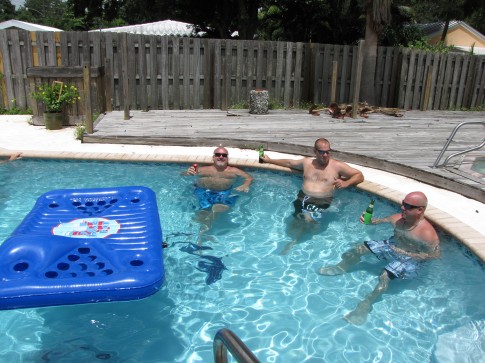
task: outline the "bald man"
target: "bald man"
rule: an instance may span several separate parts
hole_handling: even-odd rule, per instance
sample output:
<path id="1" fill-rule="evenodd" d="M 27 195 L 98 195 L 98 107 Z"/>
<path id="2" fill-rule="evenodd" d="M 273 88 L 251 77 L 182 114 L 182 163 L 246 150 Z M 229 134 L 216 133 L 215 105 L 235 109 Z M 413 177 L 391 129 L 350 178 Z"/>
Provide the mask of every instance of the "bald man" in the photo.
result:
<path id="1" fill-rule="evenodd" d="M 244 171 L 236 167 L 229 166 L 229 154 L 227 149 L 223 147 L 217 147 L 213 153 L 213 164 L 208 166 L 200 166 L 197 171 L 192 165 L 186 172 L 187 175 L 198 175 L 199 177 L 196 183 L 196 188 L 195 192 L 199 200 L 201 209 L 213 208 L 217 211 L 225 210 L 229 206 L 234 204 L 238 195 L 232 195 L 232 189 L 237 177 L 244 178 L 244 183 L 234 188 L 237 191 L 248 192 L 253 179 L 253 177 Z"/>
<path id="2" fill-rule="evenodd" d="M 238 197 L 238 194 L 233 194 L 233 190 L 240 192 L 248 192 L 253 179 L 251 175 L 240 169 L 229 165 L 229 151 L 225 148 L 221 146 L 213 150 L 213 165 L 201 166 L 196 170 L 193 166 L 189 167 L 185 174 L 199 177 L 195 184 L 195 194 L 199 202 L 200 209 L 197 213 L 197 219 L 205 226 L 200 231 L 197 243 L 201 244 L 203 234 L 210 229 L 217 215 L 228 210 L 230 206 L 234 205 Z M 243 179 L 243 183 L 235 188 L 234 185 L 237 179 Z"/>
<path id="3" fill-rule="evenodd" d="M 341 262 L 332 266 L 323 267 L 318 271 L 322 275 L 339 275 L 347 272 L 350 268 L 358 263 L 363 255 L 372 253 L 378 258 L 389 262 L 379 277 L 379 282 L 371 293 L 359 303 L 355 310 L 345 316 L 346 320 L 354 324 L 361 324 L 365 322 L 368 314 L 372 310 L 372 305 L 387 289 L 391 280 L 396 278 L 409 279 L 416 277 L 421 262 L 427 260 L 440 257 L 439 238 L 435 229 L 426 219 L 424 215 L 428 201 L 424 193 L 418 191 L 407 194 L 401 203 L 401 212 L 381 219 L 371 219 L 371 224 L 390 223 L 394 226 L 394 234 L 389 239 L 381 241 L 367 241 L 343 254 Z M 363 216 L 359 219 L 363 224 Z"/>

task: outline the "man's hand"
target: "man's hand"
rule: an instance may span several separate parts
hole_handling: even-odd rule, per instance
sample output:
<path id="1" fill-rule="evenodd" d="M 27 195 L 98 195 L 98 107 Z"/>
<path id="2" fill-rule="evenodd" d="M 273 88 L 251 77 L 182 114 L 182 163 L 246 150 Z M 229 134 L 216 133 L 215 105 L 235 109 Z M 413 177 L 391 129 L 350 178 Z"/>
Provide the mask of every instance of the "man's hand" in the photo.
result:
<path id="1" fill-rule="evenodd" d="M 249 192 L 249 186 L 242 185 L 240 186 L 235 188 L 236 191 L 245 192 L 247 192 L 245 193 Z"/>
<path id="2" fill-rule="evenodd" d="M 339 178 L 335 178 L 334 176 L 334 181 L 333 183 L 334 189 L 341 189 L 345 188 L 345 181 Z"/>
<path id="3" fill-rule="evenodd" d="M 196 175 L 198 173 L 194 167 L 195 166 L 191 166 L 187 169 L 186 174 L 189 175 Z"/>
<path id="4" fill-rule="evenodd" d="M 270 163 L 271 158 L 265 154 L 266 155 L 264 155 L 261 157 L 258 158 L 263 161 L 265 163 Z"/>

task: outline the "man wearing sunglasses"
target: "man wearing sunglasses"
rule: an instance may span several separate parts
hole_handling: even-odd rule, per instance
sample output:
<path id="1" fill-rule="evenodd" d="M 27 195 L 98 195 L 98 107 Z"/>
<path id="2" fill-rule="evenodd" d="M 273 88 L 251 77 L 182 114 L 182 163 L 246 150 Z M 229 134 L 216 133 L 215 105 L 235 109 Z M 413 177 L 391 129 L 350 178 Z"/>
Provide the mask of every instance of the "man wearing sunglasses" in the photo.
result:
<path id="1" fill-rule="evenodd" d="M 363 174 L 358 170 L 353 168 L 341 161 L 336 160 L 331 157 L 331 150 L 329 141 L 323 138 L 315 140 L 314 149 L 315 157 L 310 157 L 298 159 L 272 159 L 266 154 L 261 158 L 264 162 L 303 171 L 303 179 L 302 186 L 297 198 L 294 203 L 295 209 L 295 216 L 310 222 L 316 222 L 323 217 L 322 212 L 330 207 L 335 189 L 342 189 L 359 184 L 364 180 Z"/>
<path id="2" fill-rule="evenodd" d="M 284 254 L 294 245 L 299 241 L 304 234 L 310 230 L 315 230 L 315 223 L 321 222 L 324 218 L 324 211 L 329 208 L 332 202 L 334 193 L 336 189 L 344 189 L 361 183 L 364 179 L 363 174 L 358 170 L 341 161 L 336 160 L 331 157 L 331 151 L 330 142 L 326 139 L 320 138 L 315 141 L 314 148 L 315 157 L 310 157 L 298 159 L 272 159 L 266 154 L 260 159 L 264 162 L 289 168 L 299 170 L 303 172 L 303 180 L 301 188 L 294 203 L 294 217 L 296 217 L 290 224 L 289 231 L 292 241 L 285 248 L 281 254 Z M 301 224 L 301 221 L 310 223 Z"/>
<path id="3" fill-rule="evenodd" d="M 199 212 L 199 220 L 207 226 L 206 230 L 210 228 L 217 213 L 226 211 L 232 205 L 236 202 L 238 195 L 233 193 L 233 190 L 243 192 L 248 192 L 253 179 L 253 177 L 239 168 L 228 165 L 228 150 L 223 147 L 219 147 L 214 150 L 212 159 L 214 164 L 207 166 L 201 166 L 196 170 L 192 165 L 186 172 L 187 175 L 198 175 L 199 177 L 196 183 L 195 193 L 198 199 L 201 210 Z M 234 184 L 238 178 L 242 178 L 245 182 L 233 189 Z"/>
<path id="4" fill-rule="evenodd" d="M 396 278 L 403 279 L 415 278 L 422 261 L 440 257 L 439 238 L 435 229 L 426 219 L 424 215 L 427 204 L 427 198 L 423 192 L 413 192 L 406 195 L 401 204 L 401 212 L 381 219 L 373 218 L 370 224 L 391 223 L 394 227 L 394 234 L 389 239 L 381 241 L 367 241 L 342 254 L 342 260 L 338 264 L 320 268 L 319 273 L 323 275 L 339 275 L 345 273 L 358 263 L 363 255 L 372 253 L 379 259 L 388 262 L 379 277 L 379 282 L 371 293 L 357 305 L 356 309 L 345 316 L 346 320 L 353 324 L 361 324 L 365 322 L 368 314 L 372 310 L 372 305 L 387 289 L 391 280 Z M 359 219 L 363 224 L 363 215 Z"/>

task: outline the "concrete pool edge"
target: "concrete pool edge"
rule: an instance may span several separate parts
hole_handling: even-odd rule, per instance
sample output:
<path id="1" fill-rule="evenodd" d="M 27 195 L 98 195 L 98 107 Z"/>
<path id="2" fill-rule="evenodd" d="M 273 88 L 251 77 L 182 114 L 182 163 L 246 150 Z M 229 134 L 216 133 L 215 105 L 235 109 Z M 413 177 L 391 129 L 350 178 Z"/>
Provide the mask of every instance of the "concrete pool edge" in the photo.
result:
<path id="1" fill-rule="evenodd" d="M 174 155 L 152 154 L 126 153 L 96 152 L 41 151 L 25 150 L 8 150 L 0 148 L 0 156 L 6 156 L 15 153 L 22 153 L 22 157 L 29 158 L 49 159 L 82 160 L 123 161 L 150 162 L 187 163 L 212 163 L 212 156 L 190 155 Z M 427 209 L 426 216 L 429 220 L 442 230 L 451 235 L 462 243 L 468 248 L 483 262 L 485 262 L 485 236 L 465 223 L 430 203 Z M 398 204 L 400 203 L 405 193 L 373 181 L 366 181 L 357 186 L 357 188 L 374 194 Z M 239 158 L 231 157 L 231 164 L 244 167 L 249 167 L 276 170 L 290 172 L 289 169 L 267 164 L 259 164 L 257 159 Z"/>

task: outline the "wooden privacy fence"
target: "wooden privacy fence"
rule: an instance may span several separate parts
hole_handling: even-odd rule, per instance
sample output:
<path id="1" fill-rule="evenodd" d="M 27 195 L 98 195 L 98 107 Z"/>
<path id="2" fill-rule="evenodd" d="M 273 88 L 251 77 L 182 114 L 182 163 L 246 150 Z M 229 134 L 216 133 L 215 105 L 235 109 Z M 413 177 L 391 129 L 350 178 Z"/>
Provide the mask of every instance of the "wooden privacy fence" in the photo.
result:
<path id="1" fill-rule="evenodd" d="M 285 107 L 297 107 L 302 101 L 325 104 L 335 101 L 339 103 L 351 103 L 353 99 L 353 87 L 356 81 L 357 46 L 348 46 L 323 44 L 215 39 L 185 38 L 119 33 L 91 32 L 31 32 L 16 30 L 0 30 L 0 71 L 3 75 L 0 91 L 4 107 L 34 108 L 31 99 L 32 83 L 29 79 L 27 69 L 50 66 L 67 67 L 81 67 L 85 61 L 92 67 L 104 67 L 104 76 L 106 105 L 97 109 L 177 109 L 226 108 L 232 105 L 247 102 L 250 90 L 258 88 L 267 89 L 271 99 Z M 451 109 L 481 106 L 485 103 L 485 57 L 462 54 L 442 55 L 400 48 L 379 47 L 375 74 L 376 106 L 410 109 Z M 100 102 L 97 97 L 92 97 L 93 102 Z"/>

